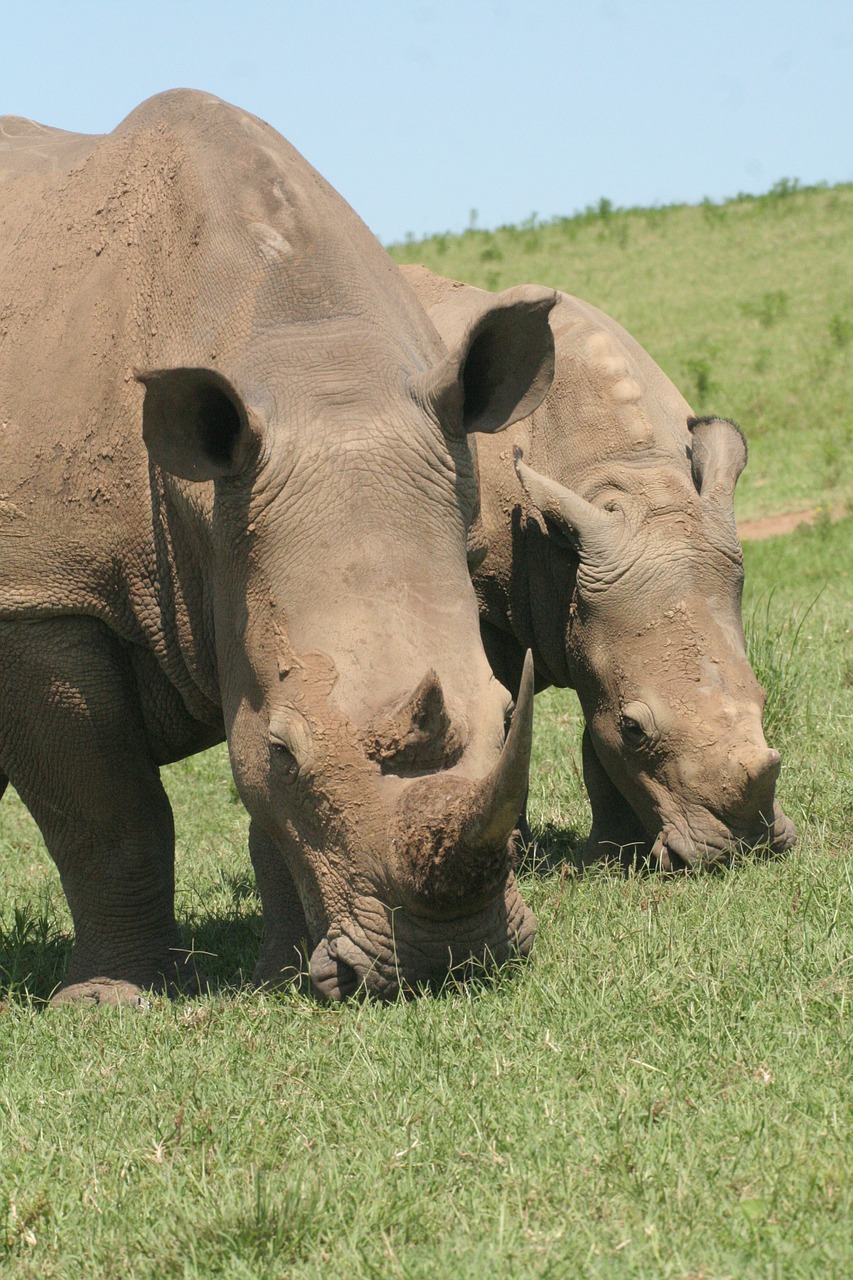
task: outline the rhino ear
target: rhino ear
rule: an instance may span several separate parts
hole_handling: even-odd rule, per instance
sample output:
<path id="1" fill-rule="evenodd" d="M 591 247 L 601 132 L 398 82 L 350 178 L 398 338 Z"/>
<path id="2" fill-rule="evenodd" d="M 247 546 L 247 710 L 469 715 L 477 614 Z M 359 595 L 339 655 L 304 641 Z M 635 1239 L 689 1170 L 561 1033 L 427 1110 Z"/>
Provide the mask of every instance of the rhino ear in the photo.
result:
<path id="1" fill-rule="evenodd" d="M 416 395 L 431 405 L 445 428 L 453 433 L 498 431 L 534 412 L 546 394 L 554 377 L 554 340 L 547 317 L 558 299 L 554 291 L 538 286 L 522 286 L 501 292 L 469 325 L 459 341 L 453 344 L 447 359 L 420 379 L 414 389 Z"/>
<path id="2" fill-rule="evenodd" d="M 143 438 L 153 461 L 168 472 L 187 480 L 206 481 L 233 474 L 241 468 L 255 439 L 244 403 L 232 385 L 223 375 L 210 369 L 180 367 L 139 373 L 136 378 L 146 387 L 143 409 Z"/>
<path id="3" fill-rule="evenodd" d="M 740 428 L 731 420 L 712 417 L 688 419 L 687 424 L 692 436 L 692 473 L 695 486 L 701 497 L 728 506 L 732 504 L 735 485 L 747 462 L 747 445 Z"/>

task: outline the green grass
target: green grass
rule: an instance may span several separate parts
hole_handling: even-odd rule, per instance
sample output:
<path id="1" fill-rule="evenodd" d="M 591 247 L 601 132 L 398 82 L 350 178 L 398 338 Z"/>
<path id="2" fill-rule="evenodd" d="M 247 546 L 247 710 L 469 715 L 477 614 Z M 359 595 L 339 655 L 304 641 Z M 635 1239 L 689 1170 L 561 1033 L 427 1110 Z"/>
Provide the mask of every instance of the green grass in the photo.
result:
<path id="1" fill-rule="evenodd" d="M 850 373 L 853 350 L 853 185 L 806 189 L 784 180 L 763 197 L 743 197 L 718 205 L 616 210 L 606 201 L 576 217 L 486 231 L 470 229 L 460 237 L 445 235 L 392 247 L 392 255 L 398 262 L 421 262 L 440 273 L 495 291 L 522 282 L 542 283 L 584 298 L 613 316 L 649 351 L 700 414 L 714 412 L 737 419 L 750 441 L 750 463 L 738 487 L 736 505 L 739 519 L 827 504 L 833 510 L 853 510 L 853 402 Z"/>
<path id="2" fill-rule="evenodd" d="M 219 993 L 190 1001 L 153 1000 L 147 1012 L 44 1007 L 66 961 L 69 919 L 55 872 L 27 814 L 11 792 L 0 803 L 0 1272 L 12 1278 L 311 1277 L 622 1277 L 682 1280 L 846 1278 L 853 1274 L 851 1153 L 853 925 L 853 520 L 848 518 L 747 547 L 745 614 L 753 659 L 769 689 L 768 718 L 784 758 L 780 797 L 802 833 L 798 849 L 777 863 L 744 862 L 724 873 L 671 879 L 574 873 L 573 857 L 589 821 L 580 775 L 580 719 L 572 692 L 551 690 L 539 696 L 530 810 L 541 846 L 522 868 L 522 890 L 538 914 L 541 930 L 529 962 L 409 1003 L 323 1007 L 300 993 L 256 994 L 245 986 L 261 941 L 259 908 L 246 851 L 246 817 L 235 797 L 223 749 L 164 770 L 178 828 L 178 908 L 186 940 L 200 952 Z M 754 213 L 749 202 L 717 212 L 608 213 L 578 226 L 581 247 L 626 217 L 630 235 L 726 231 Z M 763 344 L 796 314 L 794 287 L 786 277 L 787 308 L 772 300 L 737 321 Z M 798 201 L 849 200 L 842 191 L 791 195 L 794 225 Z M 615 232 L 603 244 L 618 265 L 625 250 Z M 746 349 L 742 399 L 756 388 Z"/>
<path id="3" fill-rule="evenodd" d="M 853 698 L 853 582 L 836 571 L 853 534 L 849 519 L 746 548 L 748 584 L 745 612 L 754 644 L 786 653 L 778 722 L 786 761 L 780 793 L 801 831 L 800 847 L 786 859 L 683 880 L 574 874 L 571 859 L 589 817 L 579 778 L 579 718 L 570 692 L 551 691 L 539 697 L 531 816 L 544 833 L 540 856 L 523 871 L 524 892 L 539 914 L 540 934 L 530 962 L 407 1004 L 325 1008 L 298 994 L 258 995 L 240 986 L 257 952 L 261 924 L 244 846 L 245 817 L 232 795 L 224 752 L 212 752 L 166 771 L 179 826 L 179 907 L 185 931 L 225 990 L 204 999 L 171 1003 L 156 998 L 147 1013 L 44 1008 L 41 1004 L 62 969 L 68 919 L 55 874 L 15 796 L 4 798 L 0 864 L 8 892 L 0 954 L 6 992 L 0 1035 L 0 1271 L 14 1277 L 503 1276 L 534 1277 L 845 1277 L 851 1274 L 851 981 L 853 977 Z"/>

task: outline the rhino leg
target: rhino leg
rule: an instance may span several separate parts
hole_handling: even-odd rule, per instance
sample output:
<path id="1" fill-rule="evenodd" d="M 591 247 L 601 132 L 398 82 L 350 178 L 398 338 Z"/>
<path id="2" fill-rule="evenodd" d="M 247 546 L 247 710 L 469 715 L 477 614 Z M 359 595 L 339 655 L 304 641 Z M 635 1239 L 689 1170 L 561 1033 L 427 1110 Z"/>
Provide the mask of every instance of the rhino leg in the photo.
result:
<path id="1" fill-rule="evenodd" d="M 61 619 L 0 624 L 0 650 L 5 655 L 0 676 L 0 763 L 39 826 L 61 878 L 74 923 L 75 939 L 67 976 L 55 999 L 100 1003 L 139 1002 L 143 988 L 169 989 L 191 975 L 180 946 L 174 915 L 174 830 L 170 806 L 146 741 L 136 687 L 126 650 L 98 620 L 84 618 Z"/>
<path id="2" fill-rule="evenodd" d="M 585 728 L 582 743 L 582 758 L 584 779 L 592 809 L 592 827 L 585 846 L 584 861 L 588 864 L 601 860 L 619 861 L 625 870 L 631 869 L 651 853 L 652 843 L 635 813 L 613 783 L 601 764 L 594 749 L 589 732 Z"/>
<path id="3" fill-rule="evenodd" d="M 305 915 L 293 878 L 277 845 L 256 823 L 250 825 L 249 845 L 251 857 L 262 902 L 264 925 L 264 939 L 260 956 L 252 979 L 257 985 L 280 986 L 296 978 L 306 969 L 305 958 L 310 952 L 309 932 Z"/>

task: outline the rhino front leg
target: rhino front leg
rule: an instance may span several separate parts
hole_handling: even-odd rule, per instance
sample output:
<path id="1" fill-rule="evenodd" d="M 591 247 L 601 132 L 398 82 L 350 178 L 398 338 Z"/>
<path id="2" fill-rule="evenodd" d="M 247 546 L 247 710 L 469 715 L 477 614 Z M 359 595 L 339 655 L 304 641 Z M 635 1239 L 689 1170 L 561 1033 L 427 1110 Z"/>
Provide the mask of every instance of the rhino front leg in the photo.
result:
<path id="1" fill-rule="evenodd" d="M 126 652 L 104 625 L 93 619 L 66 618 L 0 624 L 0 764 L 37 822 L 60 873 L 74 923 L 75 939 L 67 976 L 55 999 L 110 1003 L 139 1002 L 143 988 L 169 989 L 189 978 L 174 919 L 174 830 L 170 806 L 147 746 L 135 682 Z"/>
<path id="2" fill-rule="evenodd" d="M 584 779 L 592 809 L 592 827 L 585 846 L 584 861 L 588 864 L 601 860 L 618 860 L 625 870 L 631 869 L 650 854 L 652 845 L 638 817 L 611 780 L 598 759 L 588 729 L 584 729 L 582 744 L 582 758 Z"/>
<path id="3" fill-rule="evenodd" d="M 305 968 L 305 958 L 309 949 L 309 932 L 305 915 L 295 883 L 277 844 L 253 821 L 250 826 L 249 843 L 251 857 L 262 902 L 264 926 L 264 939 L 260 956 L 252 979 L 258 985 L 279 986 L 296 979 Z"/>

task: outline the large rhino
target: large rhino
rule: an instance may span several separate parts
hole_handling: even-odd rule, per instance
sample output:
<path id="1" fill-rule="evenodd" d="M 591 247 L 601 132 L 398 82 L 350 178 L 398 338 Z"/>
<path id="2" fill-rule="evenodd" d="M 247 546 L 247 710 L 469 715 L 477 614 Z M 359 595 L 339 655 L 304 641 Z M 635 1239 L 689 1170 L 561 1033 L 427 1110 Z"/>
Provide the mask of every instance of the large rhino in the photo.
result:
<path id="1" fill-rule="evenodd" d="M 182 978 L 173 905 L 173 820 L 157 767 L 227 738 L 236 785 L 251 815 L 250 846 L 263 904 L 266 936 L 257 976 L 271 981 L 292 965 L 303 934 L 311 943 L 310 975 L 319 994 L 340 999 L 359 987 L 383 997 L 440 977 L 452 963 L 528 950 L 535 926 L 514 885 L 508 844 L 529 757 L 532 696 L 523 695 L 507 736 L 508 693 L 494 679 L 482 647 L 464 548 L 477 490 L 466 431 L 496 429 L 539 403 L 553 372 L 552 291 L 524 288 L 488 307 L 450 352 L 376 240 L 324 180 L 269 125 L 206 94 L 177 90 L 151 99 L 103 138 L 64 133 L 16 117 L 0 120 L 0 790 L 11 780 L 44 833 L 71 908 L 76 936 L 62 998 L 116 1001 Z"/>
<path id="2" fill-rule="evenodd" d="M 733 492 L 747 455 L 744 439 L 732 421 L 694 417 L 682 396 L 644 350 L 606 314 L 575 298 L 561 293 L 551 317 L 556 346 L 556 373 L 543 403 L 507 435 L 477 444 L 482 515 L 472 528 L 471 547 L 484 641 L 494 670 L 511 691 L 519 688 L 525 650 L 533 651 L 537 690 L 552 685 L 576 688 L 585 718 L 582 767 L 593 810 L 588 856 L 652 857 L 665 869 L 727 859 L 737 847 L 765 845 L 780 853 L 792 845 L 796 832 L 774 798 L 781 757 L 767 746 L 762 729 L 764 696 L 746 657 L 741 616 L 743 561 L 734 521 Z M 402 269 L 441 333 L 451 344 L 496 296 L 415 266 Z"/>

